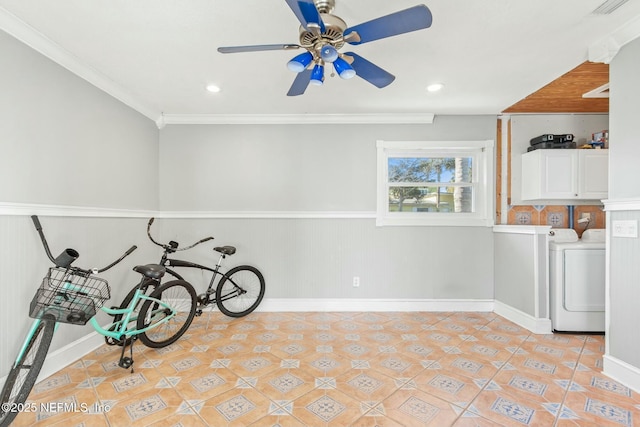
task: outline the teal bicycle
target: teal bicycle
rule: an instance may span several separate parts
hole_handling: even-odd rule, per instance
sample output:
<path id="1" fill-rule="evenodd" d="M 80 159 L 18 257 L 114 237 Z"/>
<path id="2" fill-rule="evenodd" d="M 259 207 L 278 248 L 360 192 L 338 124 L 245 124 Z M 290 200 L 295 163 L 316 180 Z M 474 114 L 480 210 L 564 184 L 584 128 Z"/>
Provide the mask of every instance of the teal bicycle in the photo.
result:
<path id="1" fill-rule="evenodd" d="M 136 266 L 133 270 L 141 274 L 142 278 L 129 305 L 121 308 L 107 308 L 102 306 L 110 297 L 110 288 L 107 281 L 96 276 L 116 265 L 135 250 L 134 245 L 118 259 L 104 268 L 88 270 L 70 266 L 80 255 L 73 249 L 66 249 L 56 259 L 52 256 L 38 217 L 32 215 L 33 222 L 42 242 L 46 254 L 55 266 L 50 268 L 31 301 L 29 316 L 35 319 L 5 381 L 1 394 L 0 427 L 8 426 L 22 409 L 27 398 L 36 381 L 45 359 L 55 331 L 59 323 L 85 325 L 88 321 L 98 333 L 106 337 L 108 344 L 123 345 L 118 366 L 127 369 L 133 366 L 133 343 L 138 339 L 149 347 L 158 348 L 172 344 L 187 331 L 196 313 L 197 295 L 192 285 L 183 280 L 174 280 L 160 284 L 166 268 L 155 264 Z M 114 317 L 115 321 L 103 328 L 94 317 L 99 309 Z M 155 290 L 146 296 L 141 289 L 147 289 L 153 282 Z M 129 345 L 130 355 L 125 357 L 125 348 Z"/>

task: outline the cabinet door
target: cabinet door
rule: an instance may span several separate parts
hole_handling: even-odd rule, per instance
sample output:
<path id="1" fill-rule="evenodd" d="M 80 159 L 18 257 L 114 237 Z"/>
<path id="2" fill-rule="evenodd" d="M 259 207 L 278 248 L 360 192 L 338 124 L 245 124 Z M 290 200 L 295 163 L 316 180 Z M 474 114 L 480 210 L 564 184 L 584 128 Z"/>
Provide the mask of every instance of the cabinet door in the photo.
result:
<path id="1" fill-rule="evenodd" d="M 577 179 L 578 163 L 578 158 L 576 150 L 562 149 L 554 150 L 538 150 L 541 156 L 540 160 L 541 172 L 541 199 L 574 199 L 578 197 Z"/>
<path id="2" fill-rule="evenodd" d="M 579 197 L 583 199 L 606 199 L 608 195 L 608 151 L 604 150 L 579 150 Z"/>

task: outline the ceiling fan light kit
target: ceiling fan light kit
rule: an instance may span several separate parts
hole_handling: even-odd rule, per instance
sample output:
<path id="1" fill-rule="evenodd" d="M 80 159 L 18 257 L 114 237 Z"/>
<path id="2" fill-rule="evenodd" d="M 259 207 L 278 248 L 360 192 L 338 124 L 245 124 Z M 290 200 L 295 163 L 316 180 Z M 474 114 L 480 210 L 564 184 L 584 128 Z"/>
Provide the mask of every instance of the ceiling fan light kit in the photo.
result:
<path id="1" fill-rule="evenodd" d="M 326 62 L 334 62 L 339 56 L 338 52 L 333 46 L 329 45 L 324 45 L 320 50 L 320 58 Z"/>
<path id="2" fill-rule="evenodd" d="M 316 85 L 322 85 L 324 81 L 324 63 L 332 63 L 337 75 L 343 79 L 348 79 L 358 76 L 380 89 L 394 82 L 395 76 L 356 54 L 352 52 L 339 53 L 339 50 L 346 44 L 357 45 L 401 34 L 429 28 L 432 22 L 431 11 L 424 5 L 419 5 L 350 27 L 340 18 L 334 15 L 335 0 L 285 0 L 301 24 L 299 32 L 299 44 L 279 44 L 218 47 L 219 53 L 235 53 L 274 50 L 288 50 L 302 48 L 307 51 L 296 56 L 287 63 L 287 67 L 298 74 L 286 96 L 297 96 L 304 93 L 309 83 Z"/>
<path id="3" fill-rule="evenodd" d="M 349 79 L 353 77 L 357 74 L 353 67 L 346 61 L 342 58 L 337 58 L 333 63 L 334 68 L 339 77 L 343 79 Z"/>
<path id="4" fill-rule="evenodd" d="M 313 55 L 309 52 L 305 52 L 293 58 L 288 62 L 287 66 L 289 70 L 300 73 L 300 72 L 304 71 L 307 67 L 314 59 Z"/>
<path id="5" fill-rule="evenodd" d="M 311 74 L 310 81 L 311 84 L 319 86 L 323 84 L 324 80 L 324 65 L 321 63 L 317 63 L 314 67 Z"/>

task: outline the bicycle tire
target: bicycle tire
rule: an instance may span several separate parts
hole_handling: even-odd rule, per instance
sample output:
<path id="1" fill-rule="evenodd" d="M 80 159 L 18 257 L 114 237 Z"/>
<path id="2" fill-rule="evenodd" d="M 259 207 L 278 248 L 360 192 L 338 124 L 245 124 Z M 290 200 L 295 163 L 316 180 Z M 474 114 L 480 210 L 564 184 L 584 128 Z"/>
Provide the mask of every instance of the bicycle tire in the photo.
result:
<path id="1" fill-rule="evenodd" d="M 165 302 L 179 312 L 174 318 L 139 335 L 140 340 L 148 347 L 157 348 L 168 346 L 177 340 L 186 332 L 194 318 L 197 306 L 197 293 L 191 284 L 183 280 L 174 280 L 161 284 L 149 297 Z M 158 310 L 158 304 L 151 300 L 146 300 L 142 306 L 137 320 L 137 329 L 142 329 L 160 321 L 166 317 L 166 310 Z"/>
<path id="2" fill-rule="evenodd" d="M 254 311 L 259 305 L 264 297 L 265 289 L 265 281 L 263 276 L 257 268 L 246 265 L 231 268 L 221 279 L 216 289 L 216 302 L 218 307 L 223 314 L 232 317 L 243 317 Z"/>
<path id="3" fill-rule="evenodd" d="M 136 284 L 128 293 L 117 308 L 124 309 L 128 307 L 132 300 L 139 284 Z M 149 295 L 156 289 L 158 282 L 148 278 L 142 285 L 143 294 Z M 131 337 L 129 337 L 124 340 L 117 340 L 107 336 L 104 336 L 105 342 L 109 345 L 129 345 L 131 342 Z M 134 310 L 134 313 L 139 312 L 143 304 L 144 300 L 140 299 Z M 114 317 L 113 323 L 118 322 L 123 318 L 123 314 L 116 314 Z M 108 330 L 112 331 L 116 328 L 113 326 Z M 135 319 L 132 323 L 136 323 Z"/>
<path id="4" fill-rule="evenodd" d="M 7 377 L 1 393 L 1 399 L 2 409 L 0 413 L 0 427 L 9 426 L 19 412 L 17 407 L 25 402 L 35 383 L 42 367 L 54 334 L 55 324 L 55 318 L 50 315 L 44 315 L 34 333 L 27 344 L 25 352 L 21 361 L 13 364 L 12 368 Z"/>

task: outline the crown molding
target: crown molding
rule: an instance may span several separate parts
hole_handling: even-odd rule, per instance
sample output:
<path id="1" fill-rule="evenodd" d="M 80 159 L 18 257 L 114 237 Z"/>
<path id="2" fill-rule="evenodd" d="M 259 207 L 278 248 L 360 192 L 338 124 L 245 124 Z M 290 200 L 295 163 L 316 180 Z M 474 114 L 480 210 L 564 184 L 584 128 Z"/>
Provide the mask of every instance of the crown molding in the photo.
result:
<path id="1" fill-rule="evenodd" d="M 607 36 L 589 46 L 588 53 L 589 61 L 596 62 L 601 62 L 609 64 L 617 54 L 622 47 L 640 36 L 640 15 L 629 21 L 619 28 Z"/>
<path id="2" fill-rule="evenodd" d="M 0 29 L 76 75 L 143 115 L 155 121 L 161 115 L 160 111 L 154 109 L 109 78 L 83 62 L 53 41 L 0 6 Z"/>
<path id="3" fill-rule="evenodd" d="M 389 114 L 381 113 L 379 114 L 164 114 L 155 122 L 160 129 L 169 124 L 289 124 L 432 124 L 435 116 L 433 113 L 427 113 Z"/>

